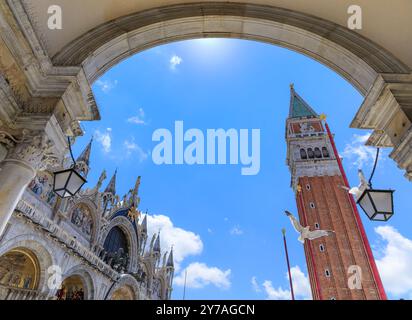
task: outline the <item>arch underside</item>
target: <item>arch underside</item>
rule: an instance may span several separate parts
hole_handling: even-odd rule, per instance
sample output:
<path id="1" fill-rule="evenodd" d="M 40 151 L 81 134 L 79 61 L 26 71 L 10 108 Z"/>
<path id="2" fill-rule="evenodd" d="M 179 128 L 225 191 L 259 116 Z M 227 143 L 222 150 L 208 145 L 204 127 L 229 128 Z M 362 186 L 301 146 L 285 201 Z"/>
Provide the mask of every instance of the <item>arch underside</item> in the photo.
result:
<path id="1" fill-rule="evenodd" d="M 61 66 L 82 66 L 89 81 L 93 82 L 111 67 L 134 54 L 153 47 L 175 41 L 209 37 L 237 38 L 260 41 L 288 48 L 308 56 L 326 65 L 344 77 L 364 95 L 370 89 L 379 73 L 410 73 L 409 68 L 390 53 L 373 42 L 350 30 L 331 22 L 316 17 L 285 9 L 270 6 L 233 3 L 208 3 L 200 3 L 168 6 L 135 13 L 106 23 L 90 31 L 71 43 L 53 57 L 53 64 Z"/>
<path id="2" fill-rule="evenodd" d="M 0 256 L 0 285 L 13 286 L 11 287 L 34 290 L 38 289 L 40 269 L 40 264 L 36 255 L 32 251 L 25 248 L 17 247 Z"/>
<path id="3" fill-rule="evenodd" d="M 95 287 L 93 279 L 89 272 L 85 269 L 83 265 L 76 265 L 66 272 L 64 276 L 63 277 L 64 281 L 73 277 L 77 277 L 81 280 L 82 284 L 82 288 L 84 291 L 84 298 L 87 300 L 91 300 L 95 299 Z"/>
<path id="4" fill-rule="evenodd" d="M 106 230 L 102 235 L 102 240 L 101 245 L 103 246 L 105 241 L 111 230 L 115 227 L 120 228 L 124 234 L 127 240 L 128 248 L 128 253 L 130 260 L 128 264 L 128 271 L 136 271 L 137 267 L 137 258 L 134 252 L 138 252 L 138 239 L 137 234 L 129 220 L 123 216 L 117 216 L 111 220 Z"/>
<path id="5" fill-rule="evenodd" d="M 113 288 L 111 288 L 107 294 L 107 297 L 111 300 L 140 300 L 139 291 L 139 285 L 135 278 L 128 274 L 123 274 Z"/>
<path id="6" fill-rule="evenodd" d="M 36 260 L 38 264 L 38 278 L 36 281 L 36 286 L 39 291 L 44 293 L 48 293 L 50 291 L 47 284 L 47 269 L 51 266 L 56 264 L 54 257 L 50 253 L 45 242 L 37 236 L 31 235 L 23 235 L 10 239 L 2 244 L 0 248 L 0 257 L 12 251 L 17 249 L 26 251 L 31 253 Z"/>

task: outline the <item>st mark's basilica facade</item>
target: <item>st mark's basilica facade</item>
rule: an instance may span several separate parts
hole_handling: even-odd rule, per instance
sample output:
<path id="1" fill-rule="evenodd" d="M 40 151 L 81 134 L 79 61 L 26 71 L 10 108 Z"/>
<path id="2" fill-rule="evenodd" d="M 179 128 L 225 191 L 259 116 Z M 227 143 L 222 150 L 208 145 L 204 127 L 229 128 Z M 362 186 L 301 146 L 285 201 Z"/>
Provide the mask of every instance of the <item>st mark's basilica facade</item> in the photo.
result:
<path id="1" fill-rule="evenodd" d="M 40 171 L 26 189 L 0 239 L 0 300 L 26 300 L 49 299 L 65 300 L 110 299 L 116 300 L 151 299 L 170 299 L 174 272 L 173 249 L 168 252 L 161 252 L 160 233 L 148 238 L 147 215 L 141 213 L 138 208 L 140 200 L 138 193 L 140 184 L 139 176 L 135 185 L 122 199 L 116 193 L 116 172 L 105 187 L 106 172 L 102 172 L 96 186 L 82 190 L 75 197 L 62 199 L 53 192 L 53 174 L 47 171 Z M 75 163 L 78 169 L 85 178 L 89 172 L 89 162 L 92 142 L 90 142 Z"/>

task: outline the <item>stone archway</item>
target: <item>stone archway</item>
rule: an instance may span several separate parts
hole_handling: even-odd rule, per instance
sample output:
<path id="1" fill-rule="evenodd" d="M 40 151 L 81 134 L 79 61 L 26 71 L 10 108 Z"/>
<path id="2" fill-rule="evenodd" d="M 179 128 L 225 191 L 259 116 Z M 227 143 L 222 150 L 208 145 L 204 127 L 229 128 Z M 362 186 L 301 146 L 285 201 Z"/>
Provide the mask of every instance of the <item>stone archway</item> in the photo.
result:
<path id="1" fill-rule="evenodd" d="M 122 274 L 118 280 L 112 286 L 105 295 L 105 299 L 114 300 L 140 300 L 140 288 L 138 283 L 136 279 L 132 276 L 128 274 Z"/>
<path id="2" fill-rule="evenodd" d="M 10 239 L 1 245 L 0 250 L 0 257 L 7 255 L 7 253 L 13 252 L 17 250 L 28 254 L 28 258 L 34 262 L 31 262 L 38 266 L 38 277 L 36 281 L 36 294 L 44 298 L 51 293 L 47 283 L 48 268 L 56 264 L 55 259 L 46 248 L 48 244 L 38 236 L 34 235 L 22 235 Z"/>
<path id="3" fill-rule="evenodd" d="M 63 280 L 61 287 L 58 291 L 57 295 L 59 300 L 85 300 L 85 294 L 86 288 L 85 283 L 82 277 L 78 275 L 72 275 Z"/>
<path id="4" fill-rule="evenodd" d="M 112 66 L 136 53 L 158 45 L 180 40 L 210 37 L 238 38 L 260 41 L 288 48 L 308 56 L 328 66 L 350 82 L 366 99 L 351 123 L 350 127 L 375 130 L 367 143 L 369 145 L 395 148 L 390 155 L 405 172 L 405 176 L 412 181 L 412 152 L 409 147 L 412 142 L 412 114 L 410 106 L 412 102 L 412 64 L 408 65 L 399 59 L 386 48 L 352 30 L 335 22 L 294 10 L 256 3 L 206 2 L 198 3 L 183 3 L 139 11 L 98 25 L 82 34 L 55 53 L 51 60 L 54 65 L 63 67 L 80 66 L 81 70 L 76 77 L 92 83 Z"/>
<path id="5" fill-rule="evenodd" d="M 53 56 L 52 63 L 61 66 L 82 66 L 88 81 L 93 82 L 113 65 L 134 54 L 152 47 L 175 41 L 190 39 L 210 37 L 238 38 L 260 41 L 285 47 L 309 56 L 320 62 L 325 64 L 344 77 L 364 95 L 369 90 L 379 73 L 408 74 L 412 70 L 389 52 L 371 41 L 350 30 L 335 23 L 301 13 L 277 7 L 255 4 L 202 2 L 198 3 L 173 5 L 134 13 L 100 25 L 78 37 Z"/>
<path id="6" fill-rule="evenodd" d="M 110 232 L 115 228 L 121 231 L 125 237 L 127 242 L 127 251 L 129 262 L 128 260 L 127 267 L 128 271 L 135 272 L 137 269 L 137 265 L 138 263 L 136 255 L 132 254 L 133 252 L 137 252 L 138 248 L 138 239 L 137 234 L 129 219 L 123 216 L 117 216 L 112 219 L 106 229 L 101 235 L 100 244 L 102 248 L 103 248 Z"/>
<path id="7" fill-rule="evenodd" d="M 38 289 L 39 285 L 40 271 L 40 264 L 36 256 L 32 251 L 22 247 L 17 247 L 0 256 L 0 290 L 6 287 L 10 287 L 14 288 L 34 291 Z"/>
<path id="8" fill-rule="evenodd" d="M 77 296 L 78 300 L 91 300 L 95 299 L 95 287 L 94 282 L 92 277 L 85 267 L 84 265 L 76 265 L 67 271 L 63 277 L 62 283 L 59 289 L 56 294 L 56 296 L 61 296 L 62 300 L 73 300 L 73 297 L 77 291 Z M 61 290 L 64 286 L 64 292 Z"/>
<path id="9" fill-rule="evenodd" d="M 136 300 L 135 295 L 132 288 L 131 287 L 126 285 L 115 290 L 112 295 L 111 298 L 111 300 Z"/>

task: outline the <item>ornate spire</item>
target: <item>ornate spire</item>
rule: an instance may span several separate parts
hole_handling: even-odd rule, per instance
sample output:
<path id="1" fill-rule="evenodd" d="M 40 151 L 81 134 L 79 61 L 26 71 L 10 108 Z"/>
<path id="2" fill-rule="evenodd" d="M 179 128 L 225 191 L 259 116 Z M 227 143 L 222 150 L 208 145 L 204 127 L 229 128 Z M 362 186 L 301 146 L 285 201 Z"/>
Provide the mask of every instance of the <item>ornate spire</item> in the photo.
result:
<path id="1" fill-rule="evenodd" d="M 143 220 L 141 225 L 141 229 L 142 233 L 146 234 L 147 236 L 147 213 L 146 213 Z"/>
<path id="2" fill-rule="evenodd" d="M 95 187 L 95 190 L 98 191 L 99 191 L 102 185 L 104 180 L 107 178 L 106 171 L 107 170 L 103 170 Z"/>
<path id="3" fill-rule="evenodd" d="M 172 245 L 171 249 L 168 259 L 166 266 L 168 268 L 174 268 L 174 264 L 173 251 L 173 247 Z"/>
<path id="4" fill-rule="evenodd" d="M 318 115 L 297 93 L 294 89 L 294 85 L 292 83 L 290 86 L 290 95 L 291 93 L 290 101 L 289 118 L 309 118 L 318 117 Z"/>
<path id="5" fill-rule="evenodd" d="M 128 200 L 131 201 L 133 203 L 136 208 L 138 208 L 140 204 L 140 198 L 138 195 L 140 185 L 141 177 L 142 176 L 139 176 L 136 181 L 134 189 L 131 192 L 131 198 Z"/>
<path id="6" fill-rule="evenodd" d="M 93 140 L 93 136 L 90 141 L 86 147 L 77 159 L 76 162 L 77 171 L 78 170 L 82 173 L 85 178 L 87 177 L 90 167 L 89 166 L 91 150 Z"/>
<path id="7" fill-rule="evenodd" d="M 139 177 L 137 178 L 135 186 L 133 191 L 133 195 L 138 195 L 140 183 L 141 183 L 141 176 L 137 176 Z"/>
<path id="8" fill-rule="evenodd" d="M 116 193 L 116 184 L 117 168 L 116 170 L 110 181 L 105 190 L 104 193 L 112 194 L 114 196 Z"/>
<path id="9" fill-rule="evenodd" d="M 166 266 L 166 261 L 168 252 L 165 252 L 163 255 L 163 260 L 162 267 L 165 268 Z"/>
<path id="10" fill-rule="evenodd" d="M 159 233 L 154 244 L 153 252 L 155 253 L 159 253 L 159 255 L 161 251 L 160 244 L 160 231 Z"/>

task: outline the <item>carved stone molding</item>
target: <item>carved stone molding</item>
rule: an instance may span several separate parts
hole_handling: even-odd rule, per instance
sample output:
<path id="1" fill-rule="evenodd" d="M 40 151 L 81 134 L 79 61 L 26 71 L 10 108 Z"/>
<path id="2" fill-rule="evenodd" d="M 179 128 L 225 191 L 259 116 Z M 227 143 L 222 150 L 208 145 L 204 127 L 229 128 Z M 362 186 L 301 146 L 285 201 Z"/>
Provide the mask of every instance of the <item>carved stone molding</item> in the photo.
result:
<path id="1" fill-rule="evenodd" d="M 374 84 L 367 94 L 363 103 L 351 124 L 351 127 L 374 130 L 366 144 L 371 146 L 382 147 L 393 147 L 390 157 L 398 164 L 399 168 L 407 170 L 406 177 L 412 181 L 412 78 L 412 74 L 381 74 L 377 78 Z"/>
<path id="2" fill-rule="evenodd" d="M 412 126 L 402 138 L 401 143 L 390 153 L 390 157 L 396 162 L 400 168 L 406 170 L 405 177 L 410 181 L 412 181 L 412 151 L 411 153 L 412 145 Z"/>
<path id="3" fill-rule="evenodd" d="M 15 145 L 10 149 L 8 157 L 9 160 L 16 160 L 24 162 L 35 170 L 44 170 L 51 166 L 55 166 L 59 163 L 59 158 L 54 152 L 54 144 L 48 137 L 44 132 L 28 131 L 23 131 L 23 136 L 21 140 L 15 141 Z"/>
<path id="4" fill-rule="evenodd" d="M 21 142 L 21 140 L 19 140 L 7 131 L 0 130 L 0 144 L 6 145 L 4 146 L 8 149 L 9 149 L 13 148 L 16 144 L 17 143 Z"/>

